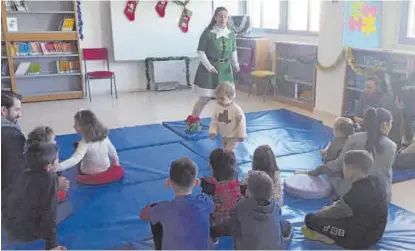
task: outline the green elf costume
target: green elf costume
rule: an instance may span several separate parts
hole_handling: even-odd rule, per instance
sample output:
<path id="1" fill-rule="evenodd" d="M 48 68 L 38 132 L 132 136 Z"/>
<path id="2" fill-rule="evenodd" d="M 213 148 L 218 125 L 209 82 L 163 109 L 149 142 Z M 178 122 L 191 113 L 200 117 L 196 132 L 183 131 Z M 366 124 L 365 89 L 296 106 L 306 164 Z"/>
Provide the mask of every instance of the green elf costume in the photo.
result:
<path id="1" fill-rule="evenodd" d="M 236 42 L 235 34 L 226 27 L 222 28 L 215 25 L 212 28 L 208 27 L 201 35 L 198 47 L 198 53 L 200 61 L 201 62 L 196 73 L 194 85 L 194 90 L 199 94 L 201 98 L 215 98 L 215 90 L 220 82 L 227 81 L 234 85 L 234 78 L 232 65 L 238 73 L 240 69 L 237 57 Z M 187 123 L 187 130 L 191 132 L 200 131 L 200 126 L 199 117 L 189 116 L 186 121 Z M 218 72 L 211 72 L 215 70 Z"/>

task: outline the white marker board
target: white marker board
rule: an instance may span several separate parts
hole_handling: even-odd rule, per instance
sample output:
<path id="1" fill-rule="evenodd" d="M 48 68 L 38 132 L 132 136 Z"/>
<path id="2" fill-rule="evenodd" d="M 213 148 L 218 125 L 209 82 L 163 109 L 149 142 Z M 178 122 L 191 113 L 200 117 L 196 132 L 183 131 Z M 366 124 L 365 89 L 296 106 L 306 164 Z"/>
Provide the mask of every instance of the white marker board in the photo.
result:
<path id="1" fill-rule="evenodd" d="M 136 9 L 134 21 L 129 21 L 123 12 L 127 1 L 110 1 L 112 34 L 113 39 L 114 59 L 117 61 L 138 61 L 143 60 L 148 57 L 171 57 L 180 56 L 197 57 L 197 47 L 200 36 L 209 23 L 213 13 L 211 0 L 190 0 L 186 7 L 193 12 L 189 24 L 189 31 L 185 34 L 179 27 L 179 22 L 183 8 L 172 1 L 169 1 L 165 11 L 165 15 L 162 19 L 155 10 L 157 1 L 139 1 Z"/>

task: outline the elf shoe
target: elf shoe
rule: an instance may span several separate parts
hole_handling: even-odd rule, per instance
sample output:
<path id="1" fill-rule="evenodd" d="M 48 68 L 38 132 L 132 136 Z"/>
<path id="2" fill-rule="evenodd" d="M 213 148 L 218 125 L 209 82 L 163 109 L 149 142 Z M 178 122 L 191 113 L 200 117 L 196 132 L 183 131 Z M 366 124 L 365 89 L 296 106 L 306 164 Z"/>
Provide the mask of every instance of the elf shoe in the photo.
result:
<path id="1" fill-rule="evenodd" d="M 200 117 L 196 117 L 189 115 L 186 120 L 186 131 L 190 132 L 191 133 L 199 132 L 201 129 Z"/>

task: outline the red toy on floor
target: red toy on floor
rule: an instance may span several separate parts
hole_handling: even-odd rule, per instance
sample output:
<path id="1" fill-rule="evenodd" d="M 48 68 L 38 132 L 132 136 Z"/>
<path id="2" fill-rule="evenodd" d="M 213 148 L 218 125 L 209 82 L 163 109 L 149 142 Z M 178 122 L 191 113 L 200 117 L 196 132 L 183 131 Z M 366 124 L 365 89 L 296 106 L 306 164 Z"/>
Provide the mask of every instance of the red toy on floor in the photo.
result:
<path id="1" fill-rule="evenodd" d="M 111 166 L 107 171 L 100 173 L 87 175 L 85 174 L 81 174 L 77 175 L 77 182 L 81 184 L 88 185 L 99 185 L 106 184 L 114 182 L 121 180 L 124 176 L 124 168 L 120 166 Z"/>

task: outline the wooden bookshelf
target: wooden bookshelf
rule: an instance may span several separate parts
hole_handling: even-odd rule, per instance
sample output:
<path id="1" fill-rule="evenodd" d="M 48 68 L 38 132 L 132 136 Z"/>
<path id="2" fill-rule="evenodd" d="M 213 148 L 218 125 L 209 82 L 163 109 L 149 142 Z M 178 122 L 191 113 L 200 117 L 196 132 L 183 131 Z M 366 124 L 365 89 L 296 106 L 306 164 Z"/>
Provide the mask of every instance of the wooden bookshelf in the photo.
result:
<path id="1" fill-rule="evenodd" d="M 293 105 L 310 110 L 314 109 L 315 103 L 316 64 L 317 50 L 317 45 L 313 44 L 282 42 L 274 42 L 275 60 L 275 66 L 277 93 L 277 100 L 288 104 Z"/>
<path id="2" fill-rule="evenodd" d="M 377 75 L 382 80 L 387 73 L 390 79 L 390 85 L 389 87 L 393 93 L 398 87 L 394 85 L 402 80 L 407 79 L 415 70 L 415 53 L 406 51 L 383 50 L 375 49 L 362 49 L 352 48 L 352 54 L 355 59 L 357 66 L 363 69 L 370 69 L 382 63 L 381 70 L 373 75 Z M 346 115 L 355 114 L 358 101 L 359 101 L 364 94 L 365 83 L 368 76 L 357 75 L 347 63 L 346 67 L 346 71 L 344 83 L 344 90 L 342 110 L 342 114 Z"/>
<path id="3" fill-rule="evenodd" d="M 18 2 L 24 2 L 24 8 L 17 10 L 8 7 L 10 1 L 1 1 L 2 46 L 7 53 L 2 55 L 2 65 L 5 63 L 8 67 L 8 74 L 2 77 L 2 90 L 3 88 L 3 82 L 9 81 L 9 89 L 23 95 L 25 102 L 32 102 L 71 99 L 83 98 L 84 94 L 83 78 L 84 78 L 81 59 L 79 37 L 77 30 L 78 21 L 77 17 L 76 2 L 72 0 L 68 1 L 15 1 Z M 46 53 L 41 45 L 50 43 L 59 45 L 64 44 L 71 44 L 71 51 L 62 53 L 58 52 Z M 35 74 L 30 74 L 26 70 L 23 74 L 18 70 L 21 63 L 34 64 L 37 66 Z M 66 18 L 73 18 L 74 22 L 73 29 L 68 31 L 61 31 L 62 21 Z M 28 47 L 42 48 L 40 53 L 33 53 L 30 48 L 27 53 L 21 53 L 19 44 L 28 45 Z M 9 18 L 13 19 L 17 21 L 17 29 L 9 30 L 8 23 Z M 71 69 L 62 73 L 61 62 L 71 62 Z M 34 44 L 39 46 L 31 47 Z"/>

